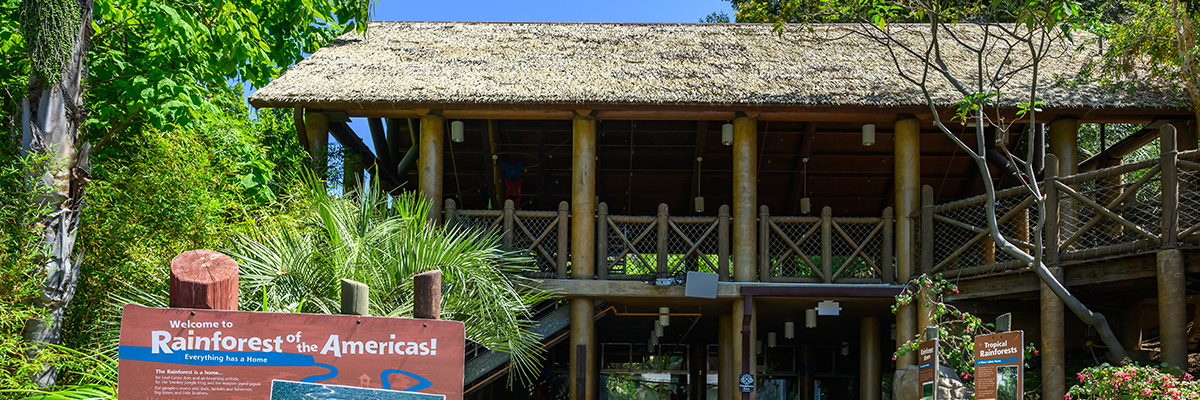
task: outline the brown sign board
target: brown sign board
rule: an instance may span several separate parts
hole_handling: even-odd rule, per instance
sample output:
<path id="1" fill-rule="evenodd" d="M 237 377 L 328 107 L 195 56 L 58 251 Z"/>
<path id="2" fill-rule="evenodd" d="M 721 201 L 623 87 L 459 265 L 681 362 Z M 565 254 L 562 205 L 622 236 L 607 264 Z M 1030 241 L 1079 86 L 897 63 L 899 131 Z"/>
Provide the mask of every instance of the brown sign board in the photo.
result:
<path id="1" fill-rule="evenodd" d="M 938 350 L 938 341 L 935 339 L 922 342 L 918 347 L 918 380 L 921 400 L 937 400 L 937 374 L 939 362 Z"/>
<path id="2" fill-rule="evenodd" d="M 1024 361 L 1023 340 L 1023 331 L 1012 331 L 1003 333 L 976 336 L 974 340 L 974 351 L 976 399 L 981 400 L 1019 400 L 1023 398 Z"/>
<path id="3" fill-rule="evenodd" d="M 448 400 L 461 400 L 463 395 L 465 331 L 462 322 L 453 321 L 332 315 L 151 308 L 127 304 L 124 308 L 120 335 L 118 382 L 120 399 L 267 399 L 272 396 L 272 381 L 289 381 L 368 388 L 444 396 Z"/>

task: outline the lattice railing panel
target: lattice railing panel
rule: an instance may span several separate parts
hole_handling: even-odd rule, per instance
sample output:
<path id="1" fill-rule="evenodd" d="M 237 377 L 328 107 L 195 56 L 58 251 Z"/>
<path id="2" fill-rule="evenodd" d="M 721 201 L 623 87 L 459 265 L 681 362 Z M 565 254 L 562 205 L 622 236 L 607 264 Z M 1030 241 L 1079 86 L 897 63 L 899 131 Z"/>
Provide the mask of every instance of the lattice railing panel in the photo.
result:
<path id="1" fill-rule="evenodd" d="M 779 278 L 790 279 L 799 278 L 824 280 L 821 269 L 821 219 L 816 217 L 770 217 L 770 224 L 767 238 L 769 271 L 771 278 Z"/>
<path id="2" fill-rule="evenodd" d="M 879 218 L 833 218 L 831 222 L 831 264 L 833 271 L 833 279 L 844 278 L 878 278 L 883 274 L 880 270 L 883 239 L 882 222 Z"/>
<path id="3" fill-rule="evenodd" d="M 676 274 L 687 271 L 695 271 L 713 273 L 718 273 L 718 227 L 716 218 L 672 217 L 668 220 L 670 225 L 667 237 L 667 250 L 671 273 Z"/>
<path id="4" fill-rule="evenodd" d="M 516 211 L 513 225 L 514 235 L 513 247 L 528 250 L 528 255 L 536 260 L 537 271 L 544 274 L 550 274 L 543 277 L 551 277 L 557 270 L 558 246 L 558 215 L 552 212 L 522 211 Z"/>
<path id="5" fill-rule="evenodd" d="M 612 217 L 607 221 L 602 221 L 598 223 L 608 223 L 607 246 L 608 261 L 605 267 L 608 271 L 609 279 L 646 279 L 657 272 L 657 233 L 655 220 L 649 218 L 645 221 L 626 221 L 616 217 Z"/>
<path id="6" fill-rule="evenodd" d="M 1161 184 L 1162 176 L 1160 166 L 1156 161 L 1107 168 L 1073 178 L 1062 178 L 1058 188 L 1058 199 L 1060 227 L 1058 234 L 1060 259 L 1117 255 L 1135 252 L 1159 245 L 1162 219 Z"/>
<path id="7" fill-rule="evenodd" d="M 933 218 L 933 251 L 932 268 L 934 273 L 952 274 L 961 276 L 1017 267 L 1013 262 L 1014 258 L 996 246 L 990 235 L 990 228 L 987 218 L 986 202 L 979 196 L 935 207 Z M 1024 186 L 997 192 L 996 196 L 995 213 L 1001 234 L 1012 243 L 1025 251 L 1032 251 L 1035 241 L 1034 232 L 1039 212 L 1036 202 Z M 975 267 L 991 267 L 984 270 Z"/>

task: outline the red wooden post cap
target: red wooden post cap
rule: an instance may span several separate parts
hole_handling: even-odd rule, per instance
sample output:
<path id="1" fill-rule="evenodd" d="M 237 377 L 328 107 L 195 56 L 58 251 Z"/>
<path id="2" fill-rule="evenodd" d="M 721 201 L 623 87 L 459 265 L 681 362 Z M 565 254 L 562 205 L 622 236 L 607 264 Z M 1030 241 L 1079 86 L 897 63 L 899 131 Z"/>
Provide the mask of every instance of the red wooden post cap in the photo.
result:
<path id="1" fill-rule="evenodd" d="M 170 287 L 169 306 L 173 308 L 193 308 L 223 310 L 238 310 L 238 265 L 232 258 L 216 251 L 208 250 L 192 250 L 180 254 L 173 258 L 170 265 Z"/>

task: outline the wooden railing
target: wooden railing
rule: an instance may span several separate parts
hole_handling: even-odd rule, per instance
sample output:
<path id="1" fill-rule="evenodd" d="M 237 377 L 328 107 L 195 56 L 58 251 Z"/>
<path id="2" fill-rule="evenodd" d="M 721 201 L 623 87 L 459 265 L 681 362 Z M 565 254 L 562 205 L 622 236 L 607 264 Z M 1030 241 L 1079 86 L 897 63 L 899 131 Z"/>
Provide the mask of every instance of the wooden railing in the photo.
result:
<path id="1" fill-rule="evenodd" d="M 995 198 L 997 224 L 1004 238 L 1022 250 L 1031 253 L 1037 251 L 1038 218 L 1045 218 L 1042 239 L 1043 261 L 1049 265 L 1062 265 L 1149 252 L 1164 248 L 1200 245 L 1200 167 L 1198 151 L 1176 152 L 1174 146 L 1174 128 L 1164 127 L 1164 134 L 1160 139 L 1162 157 L 1135 163 L 1118 165 L 1076 175 L 1058 176 L 1057 161 L 1052 155 L 1047 156 L 1045 174 L 1040 186 L 1045 208 L 1044 215 L 1027 187 L 1019 187 L 998 191 Z M 985 210 L 986 198 L 979 196 L 939 205 L 933 205 L 932 189 L 925 187 L 921 212 L 912 214 L 920 233 L 920 259 L 922 270 L 957 277 L 967 277 L 1007 272 L 1028 267 L 996 248 L 989 234 Z"/>
<path id="2" fill-rule="evenodd" d="M 881 218 L 865 217 L 832 217 L 831 207 L 824 207 L 820 217 L 790 216 L 770 216 L 767 206 L 761 206 L 759 217 L 759 275 L 761 281 L 785 282 L 862 283 L 892 282 L 893 272 L 893 220 L 891 207 L 886 208 Z"/>
<path id="3" fill-rule="evenodd" d="M 893 275 L 893 220 L 890 207 L 882 217 L 832 217 L 828 207 L 821 217 L 771 216 L 765 206 L 760 208 L 758 256 L 758 280 L 766 282 L 870 283 L 890 282 Z M 609 215 L 606 203 L 599 203 L 596 216 L 596 278 L 604 280 L 629 280 L 648 281 L 656 278 L 681 277 L 689 271 L 718 273 L 721 281 L 729 281 L 731 269 L 730 208 L 722 205 L 716 216 L 671 216 L 667 204 L 660 205 L 656 216 Z M 526 251 L 537 262 L 537 272 L 530 277 L 566 279 L 570 277 L 569 204 L 562 202 L 557 212 L 515 210 L 511 201 L 506 203 L 504 210 L 458 210 L 453 200 L 447 200 L 444 208 L 447 221 L 501 231 L 505 247 Z"/>

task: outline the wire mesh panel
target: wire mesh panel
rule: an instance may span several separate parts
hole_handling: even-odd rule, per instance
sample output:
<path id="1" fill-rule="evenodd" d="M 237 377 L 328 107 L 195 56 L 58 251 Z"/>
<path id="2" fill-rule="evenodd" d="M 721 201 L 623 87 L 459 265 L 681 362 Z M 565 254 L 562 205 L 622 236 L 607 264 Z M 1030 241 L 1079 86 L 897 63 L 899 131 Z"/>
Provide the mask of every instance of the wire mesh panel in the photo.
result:
<path id="1" fill-rule="evenodd" d="M 447 221 L 448 224 L 455 224 L 473 229 L 482 230 L 492 232 L 499 232 L 502 226 L 503 218 L 503 210 L 459 210 L 457 217 L 452 221 Z"/>
<path id="2" fill-rule="evenodd" d="M 767 237 L 759 240 L 767 240 L 768 267 L 771 281 L 802 281 L 813 282 L 826 281 L 821 273 L 821 217 L 792 217 L 770 216 L 769 221 L 769 229 Z"/>
<path id="3" fill-rule="evenodd" d="M 667 252 L 670 272 L 677 275 L 689 271 L 718 273 L 718 222 L 716 217 L 670 217 L 667 239 Z"/>
<path id="4" fill-rule="evenodd" d="M 536 211 L 516 211 L 514 221 L 514 248 L 527 250 L 529 256 L 533 257 L 537 265 L 537 272 L 532 277 L 545 278 L 552 278 L 556 276 L 558 251 L 558 216 L 556 212 Z"/>
<path id="5" fill-rule="evenodd" d="M 1056 261 L 1117 255 L 1132 253 L 1159 246 L 1162 216 L 1161 186 L 1162 178 L 1158 159 L 1112 167 L 1070 177 L 1060 178 L 1058 186 L 1058 204 L 1060 227 L 1058 234 L 1060 259 Z"/>
<path id="6" fill-rule="evenodd" d="M 983 195 L 934 207 L 933 220 L 933 272 L 949 275 L 966 276 L 1022 267 L 1012 256 L 997 247 L 990 235 L 990 225 L 987 219 L 987 201 Z M 1002 236 L 1023 251 L 1032 252 L 1037 219 L 1040 215 L 1035 199 L 1024 186 L 997 192 L 994 204 L 998 227 Z"/>
<path id="7" fill-rule="evenodd" d="M 1179 187 L 1178 191 L 1179 195 L 1178 210 L 1179 242 L 1181 246 L 1195 246 L 1200 245 L 1200 164 L 1196 164 L 1200 156 L 1200 151 L 1193 150 L 1179 153 L 1178 183 Z"/>
<path id="8" fill-rule="evenodd" d="M 608 223 L 607 244 L 607 261 L 601 268 L 607 268 L 609 279 L 618 280 L 643 280 L 652 279 L 657 271 L 657 224 L 655 218 L 649 217 L 609 216 L 607 220 L 598 223 Z"/>
<path id="9" fill-rule="evenodd" d="M 821 255 L 830 257 L 834 281 L 853 279 L 878 279 L 882 274 L 880 267 L 882 245 L 883 241 L 882 234 L 883 221 L 879 218 L 833 218 L 831 222 L 831 251 L 829 255 Z"/>

